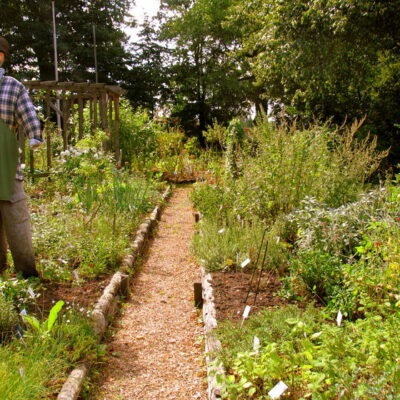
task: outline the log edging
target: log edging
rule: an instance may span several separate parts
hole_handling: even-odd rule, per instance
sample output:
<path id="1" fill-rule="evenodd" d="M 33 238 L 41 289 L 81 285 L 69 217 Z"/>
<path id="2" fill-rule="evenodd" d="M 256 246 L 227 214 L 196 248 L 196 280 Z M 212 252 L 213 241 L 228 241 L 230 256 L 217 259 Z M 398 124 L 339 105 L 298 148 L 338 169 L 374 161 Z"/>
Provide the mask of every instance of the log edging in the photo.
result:
<path id="1" fill-rule="evenodd" d="M 162 208 L 172 193 L 172 189 L 170 185 L 164 192 L 162 196 L 162 202 L 154 208 L 149 218 L 145 219 L 138 229 L 131 247 L 131 254 L 125 256 L 121 263 L 120 268 L 112 277 L 109 283 L 93 307 L 92 316 L 92 321 L 95 332 L 100 342 L 107 328 L 110 319 L 117 309 L 118 299 L 120 295 L 125 296 L 129 296 L 129 276 L 124 271 L 128 268 L 133 268 L 136 261 L 142 254 L 145 249 L 145 244 L 153 230 L 156 227 L 161 216 Z M 57 400 L 76 400 L 78 397 L 82 388 L 83 382 L 89 372 L 90 366 L 87 362 L 79 365 L 71 372 L 58 395 Z"/>
<path id="2" fill-rule="evenodd" d="M 203 318 L 205 338 L 205 346 L 207 370 L 207 377 L 208 385 L 207 396 L 208 400 L 216 400 L 221 398 L 221 388 L 218 384 L 216 379 L 217 375 L 224 375 L 225 371 L 221 363 L 216 356 L 216 352 L 221 348 L 221 342 L 216 337 L 214 332 L 217 326 L 216 312 L 212 284 L 212 276 L 202 266 L 201 269 L 202 289 L 203 297 Z"/>

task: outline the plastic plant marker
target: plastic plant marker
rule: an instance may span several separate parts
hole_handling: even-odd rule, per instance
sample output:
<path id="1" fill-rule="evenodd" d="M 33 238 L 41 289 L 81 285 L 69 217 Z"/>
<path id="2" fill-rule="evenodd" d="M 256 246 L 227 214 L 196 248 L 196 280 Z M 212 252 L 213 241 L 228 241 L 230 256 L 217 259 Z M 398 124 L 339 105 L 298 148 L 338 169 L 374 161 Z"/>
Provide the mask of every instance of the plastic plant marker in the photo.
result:
<path id="1" fill-rule="evenodd" d="M 288 388 L 288 387 L 283 381 L 279 381 L 277 385 L 275 385 L 275 387 L 268 392 L 268 395 L 273 399 L 279 399 L 282 395 Z"/>
<path id="2" fill-rule="evenodd" d="M 249 315 L 251 310 L 251 306 L 246 305 L 246 306 L 243 313 L 243 319 L 247 319 Z"/>
<path id="3" fill-rule="evenodd" d="M 219 230 L 218 233 L 221 234 L 225 232 L 225 228 L 223 228 Z"/>
<path id="4" fill-rule="evenodd" d="M 20 367 L 22 368 L 19 368 L 19 373 L 22 378 L 25 374 L 24 368 Z"/>
<path id="5" fill-rule="evenodd" d="M 245 268 L 251 261 L 250 258 L 248 258 L 241 263 L 241 268 Z"/>
<path id="6" fill-rule="evenodd" d="M 336 321 L 338 326 L 341 326 L 343 317 L 343 313 L 342 315 L 341 310 L 339 310 L 337 316 Z"/>
<path id="7" fill-rule="evenodd" d="M 257 353 L 259 352 L 260 344 L 260 339 L 256 336 L 254 336 L 253 341 L 253 350 L 257 352 Z"/>

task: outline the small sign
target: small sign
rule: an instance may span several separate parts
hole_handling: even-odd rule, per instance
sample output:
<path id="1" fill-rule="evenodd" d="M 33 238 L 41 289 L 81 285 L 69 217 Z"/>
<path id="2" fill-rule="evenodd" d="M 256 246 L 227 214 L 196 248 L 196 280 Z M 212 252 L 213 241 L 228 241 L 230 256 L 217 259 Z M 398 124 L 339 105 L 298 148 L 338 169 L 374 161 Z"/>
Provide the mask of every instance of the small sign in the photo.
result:
<path id="1" fill-rule="evenodd" d="M 245 268 L 251 261 L 250 258 L 248 258 L 241 263 L 241 268 Z"/>
<path id="2" fill-rule="evenodd" d="M 277 399 L 281 397 L 284 392 L 288 389 L 288 387 L 283 381 L 279 381 L 277 385 L 267 393 L 273 399 Z"/>
<path id="3" fill-rule="evenodd" d="M 251 308 L 251 306 L 246 305 L 246 306 L 243 313 L 243 319 L 247 319 L 249 315 Z"/>
<path id="4" fill-rule="evenodd" d="M 260 346 L 260 339 L 256 336 L 254 336 L 253 341 L 253 350 L 257 352 L 258 353 Z"/>
<path id="5" fill-rule="evenodd" d="M 218 233 L 221 234 L 225 232 L 225 228 L 223 228 L 219 230 Z"/>
<path id="6" fill-rule="evenodd" d="M 338 326 L 341 326 L 342 322 L 343 316 L 340 310 L 339 309 L 336 320 Z"/>

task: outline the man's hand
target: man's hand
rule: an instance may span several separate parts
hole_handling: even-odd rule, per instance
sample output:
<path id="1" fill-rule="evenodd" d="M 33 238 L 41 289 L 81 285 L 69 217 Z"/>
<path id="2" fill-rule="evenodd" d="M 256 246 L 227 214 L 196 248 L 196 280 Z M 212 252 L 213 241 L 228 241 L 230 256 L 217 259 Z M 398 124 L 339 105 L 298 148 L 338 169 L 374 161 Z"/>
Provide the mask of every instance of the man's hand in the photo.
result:
<path id="1" fill-rule="evenodd" d="M 29 143 L 31 149 L 35 149 L 39 147 L 43 144 L 43 141 L 40 141 L 36 139 L 31 139 L 30 138 Z"/>

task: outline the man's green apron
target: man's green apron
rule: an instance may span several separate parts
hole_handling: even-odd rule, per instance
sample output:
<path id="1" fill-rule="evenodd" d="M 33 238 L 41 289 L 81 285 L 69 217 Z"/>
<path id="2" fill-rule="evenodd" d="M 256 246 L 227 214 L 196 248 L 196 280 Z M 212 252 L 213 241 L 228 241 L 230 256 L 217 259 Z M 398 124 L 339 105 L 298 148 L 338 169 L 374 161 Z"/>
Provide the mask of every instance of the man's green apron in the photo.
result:
<path id="1" fill-rule="evenodd" d="M 1 119 L 0 121 L 0 200 L 11 200 L 12 191 L 15 184 L 15 178 L 17 170 L 18 149 L 16 136 Z"/>
<path id="2" fill-rule="evenodd" d="M 17 170 L 18 150 L 16 135 L 8 127 L 5 122 L 0 119 L 0 200 L 10 200 L 15 182 L 15 178 Z M 1 85 L 3 79 L 0 79 L 0 87 Z"/>

